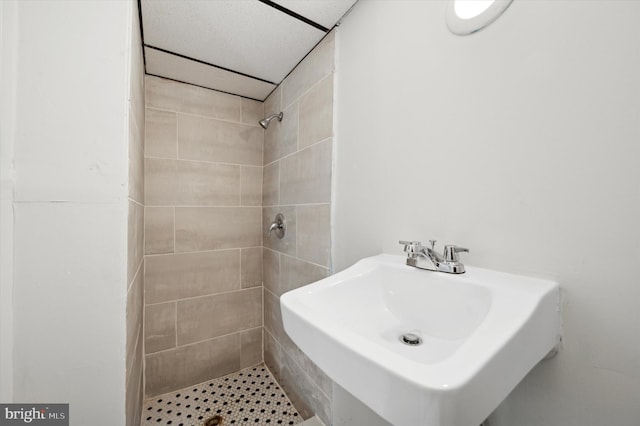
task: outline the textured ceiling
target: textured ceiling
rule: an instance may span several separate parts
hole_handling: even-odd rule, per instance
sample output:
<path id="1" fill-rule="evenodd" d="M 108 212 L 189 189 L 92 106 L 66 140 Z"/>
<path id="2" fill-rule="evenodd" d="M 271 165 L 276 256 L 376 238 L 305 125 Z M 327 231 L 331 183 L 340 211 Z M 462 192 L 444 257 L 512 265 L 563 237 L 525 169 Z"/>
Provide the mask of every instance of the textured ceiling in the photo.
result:
<path id="1" fill-rule="evenodd" d="M 259 100 L 263 100 L 325 35 L 353 5 L 355 0 L 140 0 L 142 29 L 147 74 L 154 75 Z"/>

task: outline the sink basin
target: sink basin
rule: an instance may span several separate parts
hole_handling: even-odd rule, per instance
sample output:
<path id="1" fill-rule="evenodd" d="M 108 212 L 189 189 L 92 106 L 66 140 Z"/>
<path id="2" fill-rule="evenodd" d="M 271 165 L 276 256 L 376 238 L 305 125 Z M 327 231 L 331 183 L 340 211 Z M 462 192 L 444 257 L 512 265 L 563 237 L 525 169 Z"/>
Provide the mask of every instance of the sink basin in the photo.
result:
<path id="1" fill-rule="evenodd" d="M 532 368 L 558 344 L 560 336 L 560 293 L 558 284 L 550 281 L 470 267 L 465 274 L 453 275 L 408 267 L 403 256 L 381 255 L 361 260 L 349 268 L 330 277 L 286 293 L 280 298 L 285 331 L 307 356 L 335 381 L 384 419 L 396 426 L 479 426 Z M 407 333 L 409 342 L 420 338 L 421 344 L 411 345 L 401 341 Z"/>

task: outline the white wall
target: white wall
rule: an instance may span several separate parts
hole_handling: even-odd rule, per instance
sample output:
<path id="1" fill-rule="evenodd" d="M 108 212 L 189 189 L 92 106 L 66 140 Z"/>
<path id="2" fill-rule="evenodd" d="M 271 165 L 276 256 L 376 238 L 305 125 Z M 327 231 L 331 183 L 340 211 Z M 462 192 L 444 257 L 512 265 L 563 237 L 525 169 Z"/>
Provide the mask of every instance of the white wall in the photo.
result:
<path id="1" fill-rule="evenodd" d="M 19 1 L 15 21 L 18 37 L 15 82 L 15 137 L 13 142 L 15 161 L 15 201 L 13 311 L 14 330 L 13 400 L 23 402 L 70 402 L 71 425 L 122 425 L 125 418 L 125 328 L 128 167 L 128 108 L 130 84 L 131 24 L 136 3 L 128 1 L 57 1 L 53 2 Z"/>
<path id="2" fill-rule="evenodd" d="M 361 1 L 339 28 L 337 43 L 337 134 L 334 250 L 336 271 L 344 268 L 360 258 L 382 252 L 402 254 L 398 239 L 438 239 L 440 243 L 456 243 L 472 249 L 463 259 L 467 264 L 556 279 L 567 293 L 564 314 L 564 348 L 558 357 L 535 368 L 494 415 L 494 425 L 529 426 L 637 426 L 640 422 L 640 345 L 638 337 L 640 289 L 636 271 L 640 254 L 640 68 L 640 1 L 530 1 L 516 0 L 500 19 L 476 35 L 460 38 L 449 33 L 444 21 L 446 1 Z"/>
<path id="3" fill-rule="evenodd" d="M 13 308 L 12 304 L 13 296 L 13 216 L 14 180 L 13 161 L 15 122 L 14 110 L 15 106 L 15 96 L 16 62 L 15 58 L 17 41 L 17 3 L 13 1 L 1 1 L 0 6 L 0 91 L 1 95 L 0 100 L 0 401 L 4 402 L 13 401 Z"/>

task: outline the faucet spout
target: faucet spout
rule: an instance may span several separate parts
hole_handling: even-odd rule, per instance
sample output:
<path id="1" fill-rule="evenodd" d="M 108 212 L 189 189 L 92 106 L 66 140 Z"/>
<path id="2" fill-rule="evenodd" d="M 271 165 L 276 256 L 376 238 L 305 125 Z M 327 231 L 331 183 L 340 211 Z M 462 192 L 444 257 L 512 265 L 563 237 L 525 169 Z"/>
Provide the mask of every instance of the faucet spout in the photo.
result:
<path id="1" fill-rule="evenodd" d="M 428 270 L 457 274 L 464 273 L 464 265 L 458 261 L 457 252 L 469 251 L 468 249 L 452 246 L 445 246 L 445 253 L 443 256 L 435 250 L 435 240 L 430 240 L 431 247 L 427 247 L 418 241 L 399 241 L 399 243 L 404 245 L 404 250 L 407 254 L 406 265 Z"/>
<path id="2" fill-rule="evenodd" d="M 400 244 L 404 244 L 404 250 L 407 254 L 407 265 L 430 270 L 437 271 L 438 254 L 431 248 L 425 246 L 418 241 L 400 241 Z"/>

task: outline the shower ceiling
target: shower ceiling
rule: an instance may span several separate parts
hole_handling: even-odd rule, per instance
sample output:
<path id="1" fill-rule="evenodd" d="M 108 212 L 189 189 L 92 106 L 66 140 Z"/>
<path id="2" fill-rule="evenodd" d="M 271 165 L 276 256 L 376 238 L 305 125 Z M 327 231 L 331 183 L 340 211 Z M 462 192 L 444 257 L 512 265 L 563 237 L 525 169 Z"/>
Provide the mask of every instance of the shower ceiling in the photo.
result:
<path id="1" fill-rule="evenodd" d="M 146 73 L 262 101 L 326 34 L 353 5 L 356 0 L 139 0 L 140 13 Z"/>

